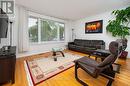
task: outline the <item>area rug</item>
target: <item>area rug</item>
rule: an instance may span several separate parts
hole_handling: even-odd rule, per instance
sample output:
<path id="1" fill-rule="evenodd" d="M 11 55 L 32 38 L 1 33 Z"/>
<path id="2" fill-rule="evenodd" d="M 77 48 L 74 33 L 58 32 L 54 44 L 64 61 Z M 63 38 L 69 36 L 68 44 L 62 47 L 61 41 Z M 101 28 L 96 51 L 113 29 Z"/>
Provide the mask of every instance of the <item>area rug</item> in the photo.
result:
<path id="1" fill-rule="evenodd" d="M 25 64 L 25 68 L 27 76 L 28 82 L 29 82 L 29 86 L 35 86 L 40 83 L 60 73 L 74 66 L 74 60 L 81 58 L 82 56 L 74 54 L 69 53 L 65 53 L 65 57 L 63 57 L 60 55 L 57 56 L 57 61 L 54 61 L 54 57 L 52 56 L 45 58 L 46 57 L 41 57 L 37 59 L 34 59 L 30 61 L 31 60 L 27 60 L 23 63 Z"/>

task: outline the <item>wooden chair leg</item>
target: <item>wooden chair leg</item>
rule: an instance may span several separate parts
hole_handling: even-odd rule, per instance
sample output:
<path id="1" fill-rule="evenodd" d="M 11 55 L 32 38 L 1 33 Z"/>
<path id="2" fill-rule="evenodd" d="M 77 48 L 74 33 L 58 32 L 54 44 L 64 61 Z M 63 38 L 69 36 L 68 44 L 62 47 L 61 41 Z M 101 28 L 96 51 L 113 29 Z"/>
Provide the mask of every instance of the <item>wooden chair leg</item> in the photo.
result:
<path id="1" fill-rule="evenodd" d="M 100 75 L 108 79 L 109 79 L 109 80 L 106 86 L 112 86 L 112 82 L 114 81 L 114 77 L 109 76 L 105 74 L 102 74 Z"/>
<path id="2" fill-rule="evenodd" d="M 75 63 L 75 76 L 76 80 L 84 86 L 88 86 L 88 85 L 78 78 L 78 73 L 77 75 L 78 71 L 78 65 L 79 64 Z"/>
<path id="3" fill-rule="evenodd" d="M 120 73 L 121 64 L 115 63 L 112 64 L 116 66 L 116 69 L 114 70 L 116 73 Z"/>
<path id="4" fill-rule="evenodd" d="M 107 86 L 112 86 L 112 84 L 113 80 L 111 79 L 110 78 L 107 84 Z"/>

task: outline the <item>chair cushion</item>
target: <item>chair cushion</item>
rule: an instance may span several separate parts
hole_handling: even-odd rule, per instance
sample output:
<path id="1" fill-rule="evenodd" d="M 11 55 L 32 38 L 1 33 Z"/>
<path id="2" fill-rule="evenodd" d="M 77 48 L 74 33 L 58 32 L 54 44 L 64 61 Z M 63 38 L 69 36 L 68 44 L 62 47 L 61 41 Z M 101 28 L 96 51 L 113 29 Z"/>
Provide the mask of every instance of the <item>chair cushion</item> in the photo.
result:
<path id="1" fill-rule="evenodd" d="M 90 58 L 86 56 L 83 57 L 77 60 L 76 61 L 84 63 L 87 65 L 93 66 L 96 67 L 99 63 L 93 59 Z"/>
<path id="2" fill-rule="evenodd" d="M 104 59 L 103 62 L 102 62 L 97 66 L 100 67 L 105 67 L 105 66 L 110 64 L 111 66 L 111 62 L 112 63 L 114 58 L 117 58 L 113 55 L 109 55 L 106 59 L 105 57 L 105 61 Z"/>
<path id="3" fill-rule="evenodd" d="M 119 52 L 119 43 L 115 41 L 112 41 L 109 45 L 109 49 L 110 53 L 115 54 L 113 55 L 117 55 Z"/>
<path id="4" fill-rule="evenodd" d="M 83 57 L 79 59 L 74 62 L 78 62 L 78 65 L 83 69 L 86 71 L 92 76 L 96 78 L 97 76 L 98 75 L 94 72 L 98 69 L 96 69 L 99 63 L 96 61 L 88 57 Z"/>
<path id="5" fill-rule="evenodd" d="M 109 50 L 111 54 L 107 57 L 106 57 L 104 61 L 98 65 L 98 67 L 102 67 L 113 64 L 116 59 L 118 55 L 118 49 L 119 51 L 118 47 L 119 49 L 119 45 L 117 41 L 112 41 L 109 45 Z"/>

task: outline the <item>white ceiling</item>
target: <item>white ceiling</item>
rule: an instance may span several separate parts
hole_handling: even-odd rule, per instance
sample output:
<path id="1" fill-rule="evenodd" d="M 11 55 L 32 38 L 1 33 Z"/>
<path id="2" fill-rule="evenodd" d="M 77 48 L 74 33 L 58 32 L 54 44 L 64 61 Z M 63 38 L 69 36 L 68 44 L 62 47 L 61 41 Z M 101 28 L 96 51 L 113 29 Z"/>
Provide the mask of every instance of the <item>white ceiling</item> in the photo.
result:
<path id="1" fill-rule="evenodd" d="M 89 16 L 93 15 L 107 11 L 108 11 L 119 8 L 130 5 L 130 0 L 15 0 L 16 4 L 24 6 L 30 9 L 32 9 L 36 11 L 45 15 L 51 16 L 63 19 L 71 20 L 75 20 Z"/>

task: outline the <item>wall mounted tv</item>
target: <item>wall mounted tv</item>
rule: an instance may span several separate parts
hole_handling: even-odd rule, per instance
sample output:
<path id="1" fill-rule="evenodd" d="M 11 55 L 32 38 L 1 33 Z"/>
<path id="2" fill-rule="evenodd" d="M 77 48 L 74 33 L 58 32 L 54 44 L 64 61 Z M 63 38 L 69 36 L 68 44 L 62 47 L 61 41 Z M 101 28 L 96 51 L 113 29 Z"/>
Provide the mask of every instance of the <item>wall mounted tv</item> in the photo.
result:
<path id="1" fill-rule="evenodd" d="M 6 13 L 0 8 L 0 38 L 7 38 L 8 24 L 8 17 Z"/>

